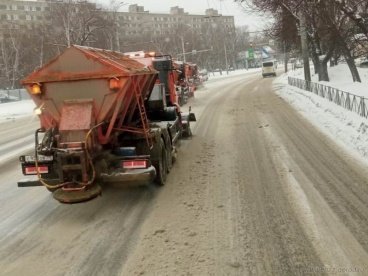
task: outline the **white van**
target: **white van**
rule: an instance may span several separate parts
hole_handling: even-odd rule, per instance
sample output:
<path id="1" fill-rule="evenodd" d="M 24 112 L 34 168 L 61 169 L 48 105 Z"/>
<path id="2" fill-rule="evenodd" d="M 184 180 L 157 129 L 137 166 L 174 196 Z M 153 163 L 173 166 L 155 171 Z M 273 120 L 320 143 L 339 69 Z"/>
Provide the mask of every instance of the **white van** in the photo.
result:
<path id="1" fill-rule="evenodd" d="M 264 61 L 262 64 L 262 76 L 265 77 L 270 75 L 275 76 L 276 76 L 277 62 L 275 61 Z"/>

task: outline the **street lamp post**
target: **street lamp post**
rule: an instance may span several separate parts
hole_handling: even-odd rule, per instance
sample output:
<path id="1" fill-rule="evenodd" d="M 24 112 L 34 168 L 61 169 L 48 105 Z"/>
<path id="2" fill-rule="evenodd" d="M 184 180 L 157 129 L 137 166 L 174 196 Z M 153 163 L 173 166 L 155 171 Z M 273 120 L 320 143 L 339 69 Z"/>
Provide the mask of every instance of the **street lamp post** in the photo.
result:
<path id="1" fill-rule="evenodd" d="M 183 61 L 185 64 L 186 60 L 185 45 L 183 36 L 179 37 L 181 38 L 182 48 Z"/>
<path id="2" fill-rule="evenodd" d="M 185 31 L 183 31 L 180 37 L 181 41 L 183 60 L 184 64 L 186 61 L 186 56 L 185 47 L 184 36 L 187 32 L 191 30 L 193 31 L 193 27 L 192 26 L 188 24 L 184 24 L 183 27 L 184 25 L 190 27 Z"/>
<path id="3" fill-rule="evenodd" d="M 229 68 L 228 63 L 227 53 L 225 41 L 224 39 L 224 47 L 225 57 L 225 61 L 227 76 L 229 72 L 228 71 Z"/>
<path id="4" fill-rule="evenodd" d="M 115 1 L 112 1 L 112 8 L 114 25 L 115 37 L 116 50 L 119 51 L 121 51 L 120 42 L 120 25 L 118 17 L 119 9 L 123 6 L 128 5 L 128 3 L 123 2 L 115 3 Z"/>

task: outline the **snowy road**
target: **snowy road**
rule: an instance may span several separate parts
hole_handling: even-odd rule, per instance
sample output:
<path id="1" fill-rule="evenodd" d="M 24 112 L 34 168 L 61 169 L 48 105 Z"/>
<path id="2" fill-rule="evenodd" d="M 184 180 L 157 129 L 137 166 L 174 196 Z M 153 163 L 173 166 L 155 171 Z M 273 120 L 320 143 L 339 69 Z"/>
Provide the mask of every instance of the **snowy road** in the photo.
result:
<path id="1" fill-rule="evenodd" d="M 60 205 L 53 200 L 46 190 L 39 187 L 19 190 L 14 183 L 19 174 L 18 164 L 12 161 L 1 167 L 0 200 L 0 267 L 4 275 L 248 275 L 270 275 L 323 274 L 340 272 L 366 275 L 368 270 L 368 171 L 322 134 L 272 91 L 272 78 L 262 79 L 259 73 L 242 76 L 233 76 L 223 80 L 213 80 L 197 93 L 191 105 L 199 120 L 193 128 L 194 138 L 182 142 L 178 160 L 169 176 L 167 185 L 161 189 L 132 187 L 124 189 L 107 187 L 102 197 L 88 203 L 76 205 Z"/>
<path id="2" fill-rule="evenodd" d="M 34 135 L 35 131 L 39 126 L 38 118 L 29 116 L 30 117 L 19 118 L 3 122 L 0 123 L 0 165 L 5 163 L 13 159 L 18 159 L 18 156 L 26 151 L 32 149 L 34 142 Z M 1 173 L 1 166 L 0 171 Z"/>

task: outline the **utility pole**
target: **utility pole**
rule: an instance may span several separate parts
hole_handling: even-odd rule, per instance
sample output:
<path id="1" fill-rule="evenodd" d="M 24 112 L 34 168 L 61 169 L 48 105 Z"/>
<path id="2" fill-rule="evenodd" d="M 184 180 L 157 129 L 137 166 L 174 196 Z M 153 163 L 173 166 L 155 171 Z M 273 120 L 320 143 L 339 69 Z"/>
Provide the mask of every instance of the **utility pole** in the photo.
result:
<path id="1" fill-rule="evenodd" d="M 304 73 L 305 81 L 307 81 L 307 83 L 311 81 L 311 77 L 309 61 L 309 54 L 307 37 L 306 22 L 306 20 L 304 12 L 301 12 L 300 19 L 300 32 L 301 40 L 302 52 L 304 67 Z"/>
<path id="2" fill-rule="evenodd" d="M 120 28 L 119 24 L 115 18 L 116 22 L 115 24 L 115 28 L 116 34 L 115 32 L 116 43 L 117 51 L 120 52 L 121 50 L 120 44 L 119 29 Z"/>
<path id="3" fill-rule="evenodd" d="M 228 75 L 228 68 L 229 70 L 228 64 L 227 53 L 225 41 L 224 39 L 224 47 L 225 57 L 226 71 Z"/>
<path id="4" fill-rule="evenodd" d="M 185 49 L 184 38 L 181 36 L 182 49 L 183 61 L 185 64 L 186 60 Z"/>
<path id="5" fill-rule="evenodd" d="M 284 52 L 284 63 L 285 73 L 289 72 L 288 71 L 288 57 L 286 51 L 286 43 L 284 40 L 283 44 Z"/>

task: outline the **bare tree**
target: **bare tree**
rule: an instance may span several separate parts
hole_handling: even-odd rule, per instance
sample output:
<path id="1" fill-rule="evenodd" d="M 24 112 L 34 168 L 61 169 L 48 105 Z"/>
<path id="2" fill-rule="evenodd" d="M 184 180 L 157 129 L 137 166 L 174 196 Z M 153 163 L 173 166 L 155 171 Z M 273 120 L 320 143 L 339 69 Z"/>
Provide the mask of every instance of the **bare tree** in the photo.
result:
<path id="1" fill-rule="evenodd" d="M 322 1 L 312 0 L 237 0 L 249 8 L 270 13 L 275 17 L 274 33 L 287 45 L 291 48 L 290 41 L 285 39 L 286 28 L 282 21 L 289 17 L 288 22 L 298 27 L 300 23 L 299 17 L 301 13 L 306 19 L 309 50 L 312 56 L 316 72 L 318 72 L 320 80 L 329 80 L 327 69 L 327 63 L 335 56 L 343 55 L 348 65 L 352 75 L 353 81 L 360 81 L 359 73 L 355 65 L 353 53 L 354 49 L 357 45 L 354 38 L 358 32 L 367 35 L 367 23 L 363 16 L 367 13 L 368 1 L 356 0 L 348 0 L 344 1 L 336 0 L 326 0 Z M 278 29 L 281 31 L 277 34 Z M 297 48 L 297 45 L 292 46 Z"/>
<path id="2" fill-rule="evenodd" d="M 48 16 L 50 26 L 53 26 L 51 35 L 56 43 L 60 44 L 64 44 L 68 47 L 74 44 L 83 45 L 87 45 L 95 43 L 98 43 L 99 36 L 101 35 L 101 30 L 111 28 L 111 21 L 104 17 L 102 12 L 96 8 L 96 4 L 92 3 L 86 1 L 82 2 L 74 0 L 70 0 L 67 2 L 58 2 L 50 4 L 50 9 Z"/>

